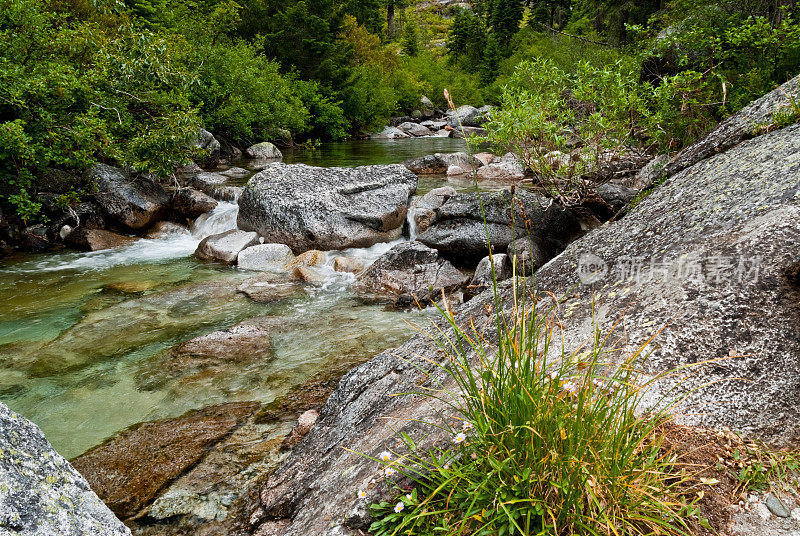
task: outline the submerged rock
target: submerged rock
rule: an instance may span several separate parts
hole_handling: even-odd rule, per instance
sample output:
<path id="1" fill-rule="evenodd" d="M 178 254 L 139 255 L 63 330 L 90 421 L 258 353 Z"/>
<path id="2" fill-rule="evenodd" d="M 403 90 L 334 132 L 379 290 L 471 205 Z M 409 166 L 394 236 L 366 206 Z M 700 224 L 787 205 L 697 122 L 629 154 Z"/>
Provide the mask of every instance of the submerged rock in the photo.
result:
<path id="1" fill-rule="evenodd" d="M 90 488 L 85 478 L 54 450 L 37 426 L 13 411 L 0 402 L 0 490 L 0 533 L 22 536 L 84 536 L 89 534 L 100 536 L 130 536 L 130 530 L 122 524 Z"/>
<path id="2" fill-rule="evenodd" d="M 113 248 L 128 245 L 138 240 L 138 237 L 127 236 L 118 234 L 113 232 L 99 229 L 79 229 L 71 232 L 67 235 L 67 243 L 87 251 L 95 251 Z"/>
<path id="3" fill-rule="evenodd" d="M 326 250 L 364 247 L 398 238 L 402 231 L 410 197 L 416 189 L 417 179 L 415 175 L 399 165 L 350 168 L 321 168 L 302 165 L 277 164 L 264 170 L 250 179 L 241 197 L 238 221 L 239 228 L 248 231 L 256 231 L 269 242 L 286 244 L 296 252 L 312 249 Z"/>
<path id="4" fill-rule="evenodd" d="M 444 255 L 459 261 L 477 262 L 488 254 L 487 229 L 494 251 L 504 251 L 514 239 L 529 235 L 543 243 L 550 258 L 555 255 L 580 233 L 580 226 L 576 217 L 557 203 L 526 192 L 511 193 L 505 191 L 489 193 L 459 193 L 449 198 L 435 213 L 432 225 L 417 238 L 420 242 L 439 251 Z M 486 217 L 484 222 L 481 205 Z"/>
<path id="5" fill-rule="evenodd" d="M 229 315 L 228 305 L 237 297 L 237 289 L 227 282 L 206 281 L 202 283 L 189 285 L 166 292 L 150 294 L 141 298 L 128 300 L 88 313 L 77 323 L 61 332 L 56 338 L 18 358 L 14 367 L 24 368 L 36 376 L 55 375 L 119 356 L 152 343 L 169 340 L 177 334 L 193 328 L 203 322 L 218 322 Z M 197 302 L 205 304 L 203 308 L 197 309 Z"/>
<path id="6" fill-rule="evenodd" d="M 260 404 L 252 402 L 236 402 L 190 412 L 180 417 L 156 422 L 148 422 L 133 426 L 103 444 L 92 449 L 72 461 L 73 465 L 88 481 L 94 490 L 117 515 L 124 519 L 134 516 L 155 497 L 164 486 L 188 470 L 205 456 L 208 448 L 235 430 L 245 419 L 259 408 Z"/>
<path id="7" fill-rule="evenodd" d="M 93 195 L 94 199 L 107 215 L 118 223 L 135 230 L 146 228 L 162 218 L 168 209 L 170 201 L 169 196 L 160 184 L 150 177 L 139 175 L 134 176 L 120 169 L 103 164 L 97 164 L 88 171 L 88 179 L 96 186 L 97 190 Z"/>
<path id="8" fill-rule="evenodd" d="M 248 279 L 243 282 L 237 287 L 237 291 L 244 294 L 257 303 L 270 303 L 282 300 L 289 297 L 299 290 L 299 286 L 290 280 L 290 274 L 280 274 L 273 272 L 263 272 L 258 275 Z"/>
<path id="9" fill-rule="evenodd" d="M 200 379 L 205 382 L 214 381 L 215 376 L 224 370 L 253 363 L 262 363 L 273 358 L 272 335 L 281 329 L 280 319 L 266 317 L 251 319 L 226 329 L 215 331 L 180 344 L 162 353 L 147 362 L 147 366 L 137 376 L 137 383 L 143 390 L 152 390 L 162 386 L 169 381 L 178 381 L 189 383 Z"/>
<path id="10" fill-rule="evenodd" d="M 353 288 L 359 293 L 371 296 L 389 297 L 404 305 L 423 304 L 441 298 L 443 290 L 447 295 L 466 286 L 468 278 L 454 267 L 450 262 L 440 258 L 437 251 L 417 242 L 406 242 L 397 245 L 377 259 L 358 279 Z"/>
<path id="11" fill-rule="evenodd" d="M 257 233 L 235 229 L 207 237 L 200 242 L 195 253 L 198 259 L 205 260 L 212 260 L 222 262 L 226 264 L 235 264 L 241 251 L 252 246 L 259 244 L 259 237 Z"/>
<path id="12" fill-rule="evenodd" d="M 220 172 L 221 175 L 232 178 L 242 178 L 246 177 L 252 173 L 246 169 L 238 167 L 231 167 L 226 170 Z"/>

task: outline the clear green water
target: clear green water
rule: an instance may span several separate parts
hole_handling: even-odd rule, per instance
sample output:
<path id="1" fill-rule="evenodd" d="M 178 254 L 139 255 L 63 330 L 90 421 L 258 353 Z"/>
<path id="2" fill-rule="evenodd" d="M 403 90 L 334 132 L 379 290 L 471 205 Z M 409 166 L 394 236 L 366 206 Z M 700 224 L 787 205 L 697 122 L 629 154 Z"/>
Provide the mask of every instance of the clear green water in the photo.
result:
<path id="1" fill-rule="evenodd" d="M 352 167 L 366 165 L 374 165 L 399 164 L 408 159 L 438 152 L 447 153 L 466 151 L 466 143 L 464 139 L 431 137 L 390 140 L 355 140 L 323 144 L 317 149 L 288 149 L 282 150 L 285 163 L 302 163 L 315 166 L 330 167 Z"/>
<path id="2" fill-rule="evenodd" d="M 423 315 L 386 310 L 385 306 L 365 303 L 347 290 L 348 276 L 331 274 L 323 288 L 302 287 L 290 297 L 270 304 L 257 304 L 235 290 L 251 274 L 228 267 L 196 262 L 191 255 L 200 237 L 187 235 L 160 240 L 145 240 L 121 249 L 92 253 L 65 252 L 18 256 L 0 261 L 0 400 L 39 425 L 56 449 L 70 459 L 126 427 L 142 421 L 177 416 L 191 409 L 234 400 L 271 401 L 333 363 L 357 363 L 403 342 L 415 331 L 410 323 L 425 323 Z M 196 337 L 256 317 L 272 317 L 280 327 L 272 337 L 271 358 L 252 363 L 226 363 L 195 374 L 166 375 L 160 360 L 169 348 Z M 287 152 L 286 161 L 328 166 L 347 166 L 394 163 L 423 154 L 464 150 L 463 140 L 431 138 L 416 140 L 367 141 L 325 145 L 318 150 Z M 421 189 L 444 183 L 442 178 L 427 178 Z M 350 255 L 374 258 L 378 251 L 353 251 Z"/>

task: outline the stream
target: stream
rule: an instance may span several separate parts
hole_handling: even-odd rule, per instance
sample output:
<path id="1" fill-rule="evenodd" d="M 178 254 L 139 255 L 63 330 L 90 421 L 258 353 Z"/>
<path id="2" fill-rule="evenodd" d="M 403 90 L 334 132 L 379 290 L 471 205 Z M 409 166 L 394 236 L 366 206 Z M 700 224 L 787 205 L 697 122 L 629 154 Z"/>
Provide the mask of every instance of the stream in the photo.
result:
<path id="1" fill-rule="evenodd" d="M 394 311 L 381 304 L 365 302 L 348 289 L 354 275 L 336 272 L 328 265 L 323 286 L 305 286 L 279 301 L 258 304 L 235 290 L 242 281 L 256 274 L 227 266 L 199 262 L 192 256 L 201 238 L 235 228 L 238 205 L 222 201 L 214 211 L 198 219 L 190 231 L 172 234 L 160 239 L 142 239 L 126 247 L 88 253 L 66 250 L 54 253 L 16 255 L 0 263 L 0 400 L 37 424 L 56 449 L 69 460 L 125 428 L 139 422 L 177 416 L 189 410 L 226 402 L 255 400 L 266 404 L 333 364 L 357 364 L 386 349 L 402 344 L 425 319 L 423 313 Z M 221 363 L 199 373 L 176 375 L 161 363 L 165 351 L 185 341 L 257 317 L 276 319 L 269 360 Z M 464 151 L 464 141 L 438 137 L 407 140 L 356 141 L 327 144 L 317 149 L 287 151 L 285 162 L 322 166 L 349 166 L 393 163 L 435 152 Z M 372 262 L 393 244 L 378 244 L 370 248 L 344 251 L 339 254 Z M 422 178 L 418 194 L 445 183 L 443 177 Z"/>

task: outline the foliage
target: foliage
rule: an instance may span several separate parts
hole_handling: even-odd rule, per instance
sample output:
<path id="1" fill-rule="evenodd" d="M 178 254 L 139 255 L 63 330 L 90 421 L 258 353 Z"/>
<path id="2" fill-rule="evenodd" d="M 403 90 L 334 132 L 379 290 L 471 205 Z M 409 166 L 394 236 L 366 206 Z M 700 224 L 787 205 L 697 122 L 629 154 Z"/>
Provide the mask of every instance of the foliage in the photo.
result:
<path id="1" fill-rule="evenodd" d="M 796 491 L 800 485 L 800 452 L 778 451 L 770 449 L 763 445 L 751 442 L 747 443 L 742 442 L 742 448 L 734 450 L 733 457 L 738 469 L 736 476 L 744 490 L 759 491 L 767 489 L 780 483 L 789 488 L 794 487 Z"/>
<path id="2" fill-rule="evenodd" d="M 552 310 L 536 306 L 536 298 L 515 289 L 518 304 L 505 313 L 498 302 L 493 323 L 499 334 L 496 344 L 476 329 L 462 330 L 448 310 L 441 311 L 455 335 L 439 332 L 435 341 L 446 359 L 441 367 L 458 388 L 453 392 L 440 387 L 420 394 L 442 401 L 456 413 L 455 424 L 449 419 L 431 425 L 449 432 L 453 447 L 424 449 L 407 435 L 402 436 L 405 448 L 395 461 L 385 455 L 383 465 L 414 481 L 414 491 L 400 491 L 395 500 L 374 505 L 371 532 L 379 536 L 399 534 L 472 534 L 476 535 L 533 534 L 585 534 L 608 535 L 658 534 L 692 534 L 701 522 L 686 486 L 690 477 L 663 446 L 663 425 L 668 419 L 664 400 L 639 417 L 633 409 L 640 407 L 651 380 L 645 382 L 635 370 L 645 348 L 641 348 L 618 364 L 611 363 L 605 339 L 597 331 L 587 347 L 570 354 L 556 346 L 558 321 Z"/>
<path id="3" fill-rule="evenodd" d="M 189 144 L 198 124 L 196 112 L 187 96 L 188 88 L 197 81 L 185 68 L 187 45 L 178 37 L 171 38 L 146 31 L 136 31 L 127 25 L 109 29 L 95 22 L 80 20 L 31 0 L 7 0 L 0 16 L 0 129 L 5 142 L 0 153 L 0 179 L 10 191 L 10 200 L 25 221 L 35 216 L 36 206 L 26 185 L 39 171 L 49 167 L 83 168 L 99 160 L 111 160 L 120 164 L 164 175 L 173 171 L 175 163 L 185 160 L 190 152 Z"/>
<path id="4" fill-rule="evenodd" d="M 223 134 L 232 140 L 243 141 L 247 144 L 273 138 L 277 129 L 285 129 L 297 134 L 310 131 L 311 114 L 299 94 L 295 81 L 280 73 L 278 64 L 259 54 L 257 45 L 240 41 L 233 44 L 221 43 L 204 45 L 196 48 L 193 61 L 199 82 L 190 88 L 190 98 L 200 106 L 199 111 L 205 127 L 216 133 Z"/>
<path id="5" fill-rule="evenodd" d="M 638 83 L 635 71 L 621 62 L 598 68 L 586 62 L 579 62 L 575 73 L 568 73 L 544 59 L 519 64 L 502 97 L 501 106 L 487 126 L 493 143 L 516 152 L 523 164 L 540 178 L 541 182 L 555 197 L 568 198 L 574 195 L 581 184 L 579 177 L 598 165 L 601 154 L 607 150 L 620 151 L 633 141 L 636 127 L 648 118 L 645 87 Z M 575 137 L 583 147 L 578 154 L 570 149 L 576 145 Z"/>

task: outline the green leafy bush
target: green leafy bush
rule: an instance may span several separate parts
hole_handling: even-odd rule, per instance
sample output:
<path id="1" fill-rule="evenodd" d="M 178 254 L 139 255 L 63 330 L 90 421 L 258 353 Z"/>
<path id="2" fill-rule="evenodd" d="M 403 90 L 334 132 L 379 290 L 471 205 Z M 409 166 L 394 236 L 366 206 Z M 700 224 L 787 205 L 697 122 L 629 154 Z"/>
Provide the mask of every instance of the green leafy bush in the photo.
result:
<path id="1" fill-rule="evenodd" d="M 258 53 L 259 45 L 239 41 L 233 44 L 208 44 L 196 49 L 194 61 L 199 82 L 190 88 L 190 96 L 193 102 L 199 103 L 199 112 L 206 128 L 246 144 L 273 138 L 278 129 L 285 129 L 293 133 L 302 134 L 312 130 L 310 113 L 298 91 L 293 80 L 281 74 L 279 65 Z"/>
<path id="2" fill-rule="evenodd" d="M 552 195 L 565 199 L 578 195 L 581 185 L 580 176 L 597 167 L 602 152 L 609 150 L 621 151 L 633 141 L 639 127 L 648 121 L 647 94 L 649 86 L 638 82 L 635 70 L 621 61 L 602 67 L 596 67 L 585 61 L 578 62 L 574 73 L 569 73 L 557 67 L 548 59 L 521 62 L 505 89 L 501 99 L 501 108 L 492 115 L 492 121 L 487 125 L 491 141 L 502 149 L 513 150 L 525 166 L 536 174 L 542 184 Z M 573 152 L 577 139 L 583 148 Z"/>

